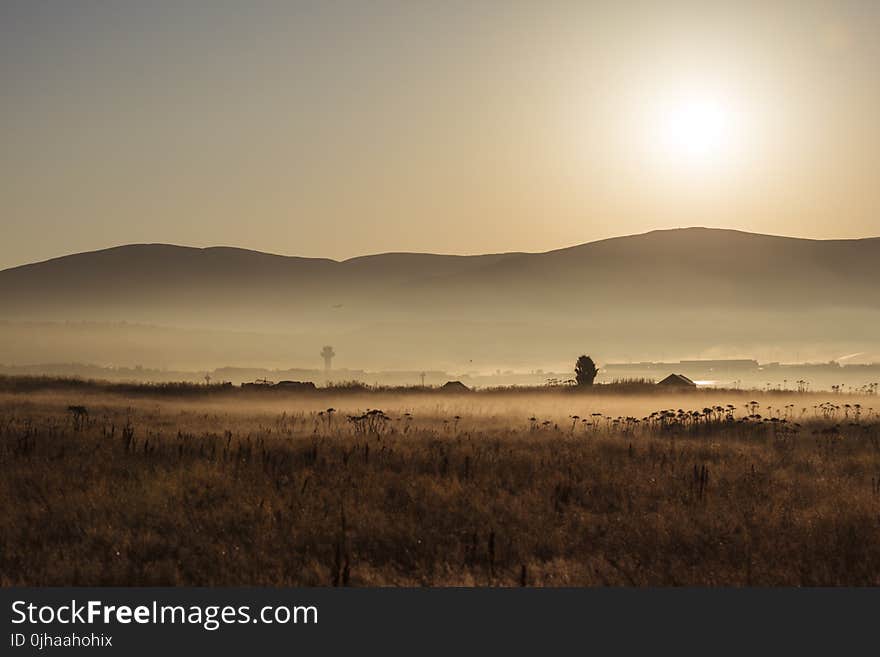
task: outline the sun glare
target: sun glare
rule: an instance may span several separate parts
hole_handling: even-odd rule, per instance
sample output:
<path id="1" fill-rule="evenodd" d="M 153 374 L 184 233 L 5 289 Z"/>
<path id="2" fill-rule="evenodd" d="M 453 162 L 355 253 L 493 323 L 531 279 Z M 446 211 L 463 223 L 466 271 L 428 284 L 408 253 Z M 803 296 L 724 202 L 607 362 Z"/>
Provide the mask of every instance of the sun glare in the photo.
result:
<path id="1" fill-rule="evenodd" d="M 720 103 L 710 100 L 696 99 L 686 101 L 667 108 L 661 118 L 662 139 L 666 148 L 672 153 L 690 157 L 706 157 L 721 152 L 728 136 L 728 118 L 724 109 Z"/>
<path id="2" fill-rule="evenodd" d="M 732 163 L 736 151 L 737 141 L 735 115 L 729 103 L 720 98 L 709 96 L 689 96 L 658 103 L 652 125 L 650 139 L 663 166 L 703 169 Z"/>

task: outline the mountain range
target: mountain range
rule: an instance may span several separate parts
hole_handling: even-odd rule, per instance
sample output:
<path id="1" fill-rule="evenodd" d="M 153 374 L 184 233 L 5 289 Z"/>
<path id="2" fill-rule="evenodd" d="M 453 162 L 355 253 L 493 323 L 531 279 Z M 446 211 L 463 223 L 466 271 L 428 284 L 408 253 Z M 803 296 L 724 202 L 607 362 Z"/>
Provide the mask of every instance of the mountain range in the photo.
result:
<path id="1" fill-rule="evenodd" d="M 198 248 L 142 243 L 71 255 L 0 271 L 0 362 L 43 362 L 60 359 L 158 366 L 313 365 L 322 344 L 333 344 L 346 364 L 356 367 L 502 367 L 561 363 L 585 350 L 607 360 L 712 355 L 801 357 L 877 351 L 880 308 L 880 239 L 815 240 L 689 227 L 603 240 L 543 253 L 505 253 L 471 256 L 389 253 L 340 261 L 275 255 L 229 247 Z"/>

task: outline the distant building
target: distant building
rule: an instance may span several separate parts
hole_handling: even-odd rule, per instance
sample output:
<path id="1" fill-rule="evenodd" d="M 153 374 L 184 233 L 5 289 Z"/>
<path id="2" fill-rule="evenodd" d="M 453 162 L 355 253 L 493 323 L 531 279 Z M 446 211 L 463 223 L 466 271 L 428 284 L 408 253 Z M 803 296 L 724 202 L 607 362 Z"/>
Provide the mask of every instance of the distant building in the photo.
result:
<path id="1" fill-rule="evenodd" d="M 281 380 L 273 387 L 277 388 L 281 388 L 289 390 L 300 390 L 304 391 L 307 390 L 312 391 L 317 389 L 314 383 L 310 381 L 303 381 Z"/>
<path id="2" fill-rule="evenodd" d="M 723 371 L 738 370 L 755 370 L 759 369 L 759 364 L 756 360 L 750 359 L 717 359 L 715 360 L 683 360 L 679 361 L 679 365 L 686 369 L 695 369 L 714 371 L 719 370 Z"/>
<path id="3" fill-rule="evenodd" d="M 689 378 L 681 374 L 677 374 L 673 373 L 658 382 L 658 385 L 677 387 L 696 387 L 696 383 Z"/>
<path id="4" fill-rule="evenodd" d="M 444 384 L 440 389 L 446 392 L 469 392 L 471 389 L 460 381 L 456 380 L 457 381 L 449 381 Z"/>
<path id="5" fill-rule="evenodd" d="M 275 384 L 273 382 L 267 379 L 263 378 L 264 379 L 257 379 L 253 382 L 243 382 L 241 385 L 242 388 L 268 388 L 273 386 Z"/>

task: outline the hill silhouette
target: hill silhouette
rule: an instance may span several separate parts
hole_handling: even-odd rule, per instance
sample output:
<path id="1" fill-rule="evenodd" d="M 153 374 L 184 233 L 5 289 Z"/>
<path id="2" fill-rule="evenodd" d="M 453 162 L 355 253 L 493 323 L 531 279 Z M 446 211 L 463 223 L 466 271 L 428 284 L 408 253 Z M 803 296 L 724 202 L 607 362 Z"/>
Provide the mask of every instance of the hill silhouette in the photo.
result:
<path id="1" fill-rule="evenodd" d="M 72 255 L 0 271 L 0 319 L 10 322 L 129 322 L 192 330 L 282 334 L 296 337 L 311 362 L 314 346 L 332 338 L 348 352 L 348 362 L 360 364 L 365 353 L 380 366 L 485 362 L 518 364 L 563 356 L 564 351 L 599 350 L 613 357 L 639 357 L 658 351 L 693 355 L 710 350 L 750 355 L 761 345 L 848 352 L 876 348 L 875 327 L 880 311 L 876 262 L 880 262 L 880 238 L 845 240 L 812 240 L 703 228 L 687 228 L 609 239 L 542 253 L 509 253 L 473 256 L 389 253 L 340 261 L 274 255 L 230 247 L 194 248 L 158 244 L 132 245 Z M 0 349 L 0 361 L 11 361 Z M 287 359 L 300 352 L 292 347 Z"/>

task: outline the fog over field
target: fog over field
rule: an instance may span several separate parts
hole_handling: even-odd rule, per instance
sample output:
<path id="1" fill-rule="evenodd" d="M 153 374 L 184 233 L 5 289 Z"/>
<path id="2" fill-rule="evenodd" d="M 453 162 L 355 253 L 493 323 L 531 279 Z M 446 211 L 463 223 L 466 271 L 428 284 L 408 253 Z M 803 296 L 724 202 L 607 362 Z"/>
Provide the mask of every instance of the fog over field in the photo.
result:
<path id="1" fill-rule="evenodd" d="M 281 414 L 305 416 L 315 423 L 317 413 L 333 407 L 339 426 L 344 427 L 347 418 L 371 409 L 381 409 L 398 423 L 407 414 L 436 428 L 458 417 L 457 431 L 497 428 L 527 430 L 533 417 L 568 431 L 573 414 L 590 421 L 594 413 L 601 417 L 598 422 L 605 423 L 619 417 L 643 418 L 654 412 L 670 409 L 702 410 L 709 407 L 734 405 L 738 417 L 748 414 L 750 402 L 757 402 L 756 410 L 770 418 L 776 415 L 804 421 L 822 417 L 821 404 L 839 402 L 841 419 L 847 419 L 850 411 L 844 412 L 843 406 L 860 405 L 861 419 L 876 421 L 880 415 L 880 399 L 875 395 L 856 395 L 836 396 L 823 392 L 808 393 L 717 390 L 669 391 L 659 389 L 630 392 L 610 391 L 504 391 L 463 394 L 322 391 L 314 394 L 194 394 L 182 395 L 151 393 L 148 388 L 133 394 L 110 394 L 99 388 L 66 389 L 62 386 L 44 385 L 27 395 L 27 403 L 63 416 L 71 403 L 84 404 L 93 416 L 124 413 L 131 403 L 151 418 L 151 429 L 171 431 L 180 428 L 180 417 L 188 415 L 200 424 L 208 419 L 211 430 L 219 430 L 224 422 L 253 422 L 262 427 Z M 0 401 L 8 408 L 24 399 L 20 396 L 0 391 Z M 575 430 L 581 433 L 585 429 L 579 421 Z M 316 427 L 303 425 L 309 432 Z"/>

